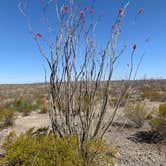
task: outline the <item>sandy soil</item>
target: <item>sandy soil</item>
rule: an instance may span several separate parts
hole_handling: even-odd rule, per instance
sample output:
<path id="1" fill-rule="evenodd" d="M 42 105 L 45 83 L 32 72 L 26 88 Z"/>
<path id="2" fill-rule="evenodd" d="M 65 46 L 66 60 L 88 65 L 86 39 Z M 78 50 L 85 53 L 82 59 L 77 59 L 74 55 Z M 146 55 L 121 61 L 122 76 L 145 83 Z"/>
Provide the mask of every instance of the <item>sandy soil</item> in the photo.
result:
<path id="1" fill-rule="evenodd" d="M 110 145 L 118 146 L 119 147 L 119 151 L 118 164 L 116 165 L 129 166 L 150 166 L 148 165 L 155 166 L 165 166 L 166 164 L 166 146 L 165 142 L 163 145 L 162 143 L 158 144 L 154 144 L 142 143 L 134 142 L 129 139 L 128 138 L 132 135 L 140 131 L 147 131 L 149 128 L 148 124 L 146 122 L 142 129 L 130 128 L 125 128 L 113 127 L 111 132 L 106 136 L 106 139 Z"/>
<path id="2" fill-rule="evenodd" d="M 32 112 L 29 116 L 24 116 L 18 115 L 17 118 L 16 118 L 13 126 L 6 128 L 0 131 L 0 145 L 2 144 L 4 137 L 10 133 L 11 131 L 15 131 L 18 135 L 24 132 L 33 127 L 37 129 L 38 128 L 48 126 L 50 124 L 49 115 L 47 114 L 41 114 L 36 111 Z"/>
<path id="3" fill-rule="evenodd" d="M 150 127 L 147 122 L 146 122 L 143 127 L 139 129 L 135 128 L 127 128 L 120 126 L 113 126 L 108 133 L 105 138 L 109 144 L 114 146 L 118 146 L 119 152 L 118 161 L 117 165 L 128 166 L 150 166 L 148 165 L 155 166 L 165 166 L 166 164 L 166 144 L 158 144 L 138 143 L 134 142 L 127 138 L 129 137 L 133 134 L 138 132 L 139 131 L 147 131 L 151 128 Z M 14 131 L 18 134 L 24 132 L 30 128 L 34 127 L 38 128 L 50 125 L 49 124 L 49 118 L 48 114 L 39 114 L 39 113 L 35 111 L 30 114 L 30 116 L 23 117 L 20 115 L 18 115 L 13 126 L 8 128 L 6 128 L 0 131 L 0 143 L 1 145 L 4 139 L 4 138 L 9 132 Z M 117 120 L 119 123 L 119 119 L 121 119 L 120 123 L 122 124 L 125 120 L 123 117 L 119 117 Z M 150 106 L 158 106 L 159 103 L 154 103 Z"/>

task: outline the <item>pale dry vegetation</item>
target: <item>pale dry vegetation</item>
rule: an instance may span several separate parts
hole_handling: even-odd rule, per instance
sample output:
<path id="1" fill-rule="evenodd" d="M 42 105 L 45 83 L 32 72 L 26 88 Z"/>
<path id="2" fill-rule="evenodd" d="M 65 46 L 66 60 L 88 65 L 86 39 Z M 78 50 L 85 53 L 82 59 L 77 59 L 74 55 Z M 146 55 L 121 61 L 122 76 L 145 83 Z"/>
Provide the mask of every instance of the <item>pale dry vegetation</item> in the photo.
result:
<path id="1" fill-rule="evenodd" d="M 128 99 L 128 94 L 126 98 L 127 105 L 121 109 L 119 109 L 123 112 L 119 112 L 116 119 L 113 125 L 113 135 L 115 134 L 117 136 L 119 129 L 125 132 L 129 132 L 129 138 L 131 134 L 130 129 L 133 134 L 133 129 L 136 134 L 138 129 L 134 127 L 140 127 L 139 131 L 143 130 L 148 132 L 138 136 L 141 138 L 150 135 L 156 140 L 160 141 L 164 139 L 165 135 L 165 104 L 156 103 L 150 102 L 141 98 L 142 93 L 141 88 L 139 91 L 138 88 L 142 82 L 142 81 L 136 83 L 134 92 Z M 17 138 L 13 135 L 7 137 L 8 143 L 4 143 L 3 149 L 10 149 L 7 154 L 3 161 L 9 161 L 9 157 L 11 162 L 16 164 L 18 162 L 17 157 L 20 157 L 20 162 L 30 163 L 34 158 L 29 156 L 27 152 L 27 156 L 21 156 L 28 150 L 30 155 L 37 152 L 41 147 L 42 143 L 45 139 L 45 149 L 51 150 L 49 146 L 52 146 L 51 142 L 47 145 L 47 139 L 53 136 L 48 136 L 48 138 L 45 138 L 45 134 L 48 132 L 48 128 L 41 129 L 38 136 L 42 135 L 41 139 L 41 144 L 37 142 L 36 138 L 31 139 L 31 133 L 29 136 L 23 135 Z M 1 131 L 9 126 L 13 125 L 13 129 L 19 133 L 15 127 L 14 122 L 20 114 L 23 116 L 21 109 L 24 105 L 22 102 L 24 103 L 27 97 L 18 95 L 10 101 L 5 98 L 0 102 L 4 103 L 3 106 L 3 111 L 1 108 Z M 40 91 L 31 94 L 31 98 L 33 95 L 33 102 L 39 106 L 30 111 L 27 116 L 31 116 L 31 111 L 36 112 L 36 118 L 41 113 L 47 113 L 43 116 L 48 116 L 48 106 L 45 110 L 45 104 L 47 105 L 47 94 Z M 118 158 L 119 158 L 119 152 L 123 158 L 123 146 L 121 146 L 122 149 L 117 149 L 116 141 L 114 141 L 115 147 L 106 152 L 106 158 L 112 156 L 110 162 L 116 161 L 120 162 Z M 43 162 L 47 162 L 47 160 L 43 161 L 41 157 L 49 158 L 51 156 L 41 152 L 37 158 L 39 159 L 35 161 L 39 164 Z M 96 106 L 101 104 L 101 99 L 102 93 L 99 91 L 96 95 Z M 78 163 L 82 163 L 84 159 L 82 158 L 76 161 L 73 161 L 72 156 L 65 160 L 73 164 Z M 118 91 L 118 86 L 121 85 L 117 82 L 114 82 L 114 91 Z M 111 115 L 114 104 L 110 103 L 109 112 Z M 29 87 L 36 89 L 36 85 L 24 85 L 24 87 L 28 86 Z M 48 162 L 61 162 L 59 157 L 58 161 L 54 157 L 53 160 Z M 26 143 L 26 148 L 20 144 L 20 140 L 24 145 L 24 140 Z M 127 138 L 121 138 L 118 136 L 115 140 L 124 139 L 122 142 Z M 61 142 L 63 145 L 61 147 L 63 151 L 63 146 L 66 147 L 65 142 Z M 108 136 L 106 136 L 106 142 L 109 142 Z M 38 86 L 39 90 L 41 86 L 45 86 L 40 84 Z M 69 153 L 65 150 L 66 151 L 64 154 L 65 156 Z M 39 122 L 36 121 L 36 126 L 41 127 L 37 124 Z M 27 88 L 25 88 L 27 95 L 28 93 Z M 75 146 L 71 141 L 71 146 Z M 68 152 L 72 154 L 72 149 Z M 0 86 L 1 89 L 5 87 L 4 86 Z M 152 141 L 149 137 L 149 143 Z M 90 146 L 96 146 L 95 143 Z M 29 122 L 27 121 L 26 123 L 31 123 L 29 119 Z M 149 127 L 146 127 L 148 123 L 149 123 Z M 132 142 L 129 143 L 134 146 Z M 15 86 L 15 92 L 17 89 Z M 4 117 L 6 117 L 6 122 L 4 118 Z M 89 143 L 87 147 L 90 147 Z M 9 110 L 4 111 L 8 108 Z M 116 93 L 114 93 L 113 98 Z M 105 146 L 104 144 L 100 146 Z M 12 96 L 13 92 L 11 91 Z M 121 133 L 123 136 L 123 132 Z M 158 137 L 160 134 L 160 138 Z M 71 139 L 75 139 L 74 137 Z M 31 145 L 35 144 L 35 146 Z M 130 128 L 126 127 L 129 126 Z M 113 140 L 115 139 L 112 137 Z M 111 92 L 110 95 L 111 98 Z M 76 154 L 79 155 L 79 153 Z"/>

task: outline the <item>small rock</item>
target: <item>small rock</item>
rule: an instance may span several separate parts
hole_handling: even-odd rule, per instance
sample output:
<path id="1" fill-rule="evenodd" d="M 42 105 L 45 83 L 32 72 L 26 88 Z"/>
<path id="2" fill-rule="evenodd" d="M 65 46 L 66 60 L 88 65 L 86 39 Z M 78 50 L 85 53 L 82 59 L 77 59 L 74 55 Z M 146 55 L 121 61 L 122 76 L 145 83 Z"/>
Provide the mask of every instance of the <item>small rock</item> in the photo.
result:
<path id="1" fill-rule="evenodd" d="M 160 150 L 159 155 L 163 155 L 163 154 Z"/>
<path id="2" fill-rule="evenodd" d="M 153 162 L 155 162 L 155 159 L 152 159 Z"/>
<path id="3" fill-rule="evenodd" d="M 0 158 L 4 157 L 6 153 L 6 150 L 2 149 L 0 149 Z"/>

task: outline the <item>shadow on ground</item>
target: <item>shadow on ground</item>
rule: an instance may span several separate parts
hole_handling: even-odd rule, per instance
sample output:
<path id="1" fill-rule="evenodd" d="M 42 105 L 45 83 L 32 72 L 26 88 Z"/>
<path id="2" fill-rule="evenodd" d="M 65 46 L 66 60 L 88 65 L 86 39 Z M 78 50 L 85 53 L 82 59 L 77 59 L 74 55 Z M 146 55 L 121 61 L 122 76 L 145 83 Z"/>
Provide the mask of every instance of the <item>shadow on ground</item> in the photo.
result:
<path id="1" fill-rule="evenodd" d="M 132 136 L 127 137 L 128 139 L 137 143 L 139 142 L 140 143 L 145 143 L 152 144 L 152 143 L 154 144 L 159 143 L 163 141 L 166 141 L 165 137 L 156 132 L 152 131 L 140 131 L 138 132 L 131 135 Z"/>

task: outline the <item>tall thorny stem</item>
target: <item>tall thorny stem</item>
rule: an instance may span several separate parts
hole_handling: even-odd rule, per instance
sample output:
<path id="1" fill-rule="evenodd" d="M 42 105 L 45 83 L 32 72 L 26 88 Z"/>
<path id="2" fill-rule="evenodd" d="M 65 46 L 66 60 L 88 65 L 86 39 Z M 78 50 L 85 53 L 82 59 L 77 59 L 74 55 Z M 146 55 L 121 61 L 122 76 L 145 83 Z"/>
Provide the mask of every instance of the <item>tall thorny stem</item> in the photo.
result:
<path id="1" fill-rule="evenodd" d="M 48 64 L 50 71 L 49 91 L 50 101 L 50 109 L 49 114 L 53 133 L 57 134 L 61 137 L 71 134 L 77 134 L 80 140 L 82 146 L 85 141 L 102 137 L 105 135 L 112 124 L 120 105 L 127 92 L 131 87 L 130 79 L 132 79 L 133 69 L 133 57 L 136 49 L 132 49 L 131 58 L 131 67 L 128 78 L 127 80 L 122 82 L 121 90 L 119 94 L 118 100 L 114 108 L 113 114 L 107 114 L 107 118 L 105 118 L 107 111 L 108 102 L 110 93 L 110 89 L 112 81 L 112 77 L 114 69 L 114 65 L 124 52 L 126 48 L 125 46 L 121 49 L 119 54 L 117 54 L 117 45 L 120 29 L 124 14 L 129 6 L 130 1 L 128 0 L 126 4 L 120 9 L 118 16 L 106 45 L 102 52 L 98 53 L 95 41 L 95 31 L 99 18 L 96 22 L 92 19 L 88 26 L 85 19 L 85 11 L 80 10 L 80 14 L 76 9 L 74 0 L 69 0 L 67 5 L 65 4 L 60 7 L 57 1 L 50 0 L 43 4 L 43 10 L 45 23 L 47 27 L 47 43 L 49 47 L 49 51 L 44 49 L 44 48 L 40 42 L 41 38 L 41 35 L 34 37 L 34 32 L 29 18 L 26 14 L 24 3 L 25 0 L 19 0 L 19 10 L 26 19 L 30 33 L 32 34 L 42 56 Z M 47 14 L 49 5 L 55 5 L 57 23 L 58 27 L 55 28 L 56 33 L 52 33 L 52 28 Z M 97 94 L 102 90 L 101 100 L 101 104 L 96 104 Z M 91 7 L 94 11 L 94 0 Z M 107 73 L 104 72 L 106 67 L 107 65 Z M 99 54 L 101 58 L 97 58 Z"/>

